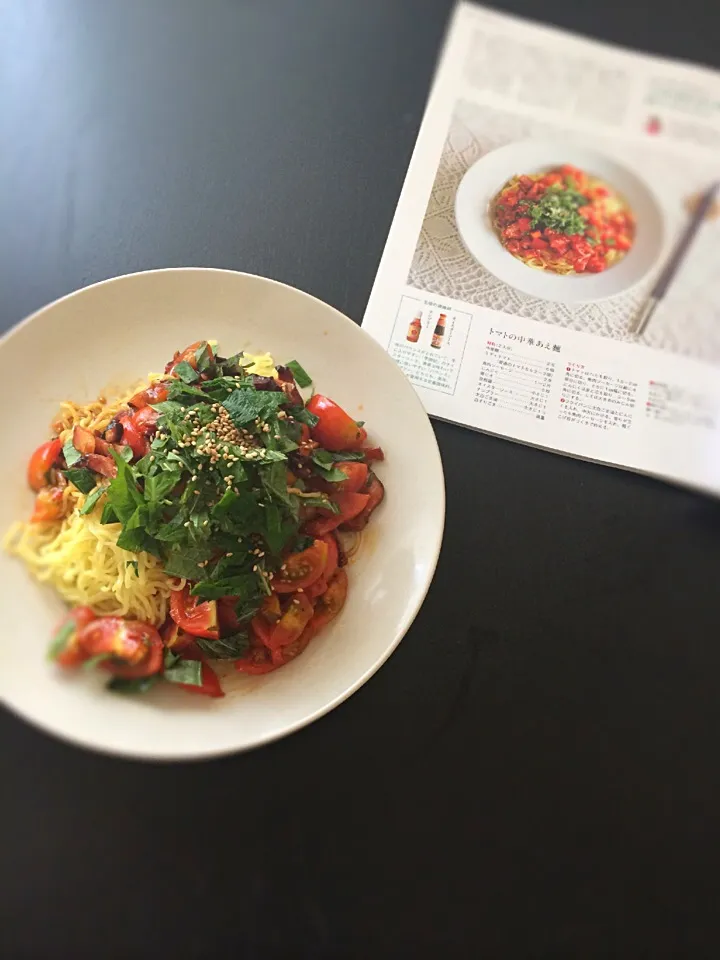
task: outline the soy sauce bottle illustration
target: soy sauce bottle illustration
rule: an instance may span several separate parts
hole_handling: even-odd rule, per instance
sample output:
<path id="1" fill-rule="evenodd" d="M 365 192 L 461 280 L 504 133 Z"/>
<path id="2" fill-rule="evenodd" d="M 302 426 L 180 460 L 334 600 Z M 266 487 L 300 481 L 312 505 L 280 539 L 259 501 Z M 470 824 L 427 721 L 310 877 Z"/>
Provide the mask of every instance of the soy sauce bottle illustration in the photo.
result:
<path id="1" fill-rule="evenodd" d="M 409 325 L 406 337 L 407 340 L 412 343 L 417 343 L 419 339 L 422 328 L 422 311 L 417 311 L 416 315 Z"/>
<path id="2" fill-rule="evenodd" d="M 438 349 L 440 349 L 442 345 L 442 341 L 445 333 L 446 321 L 446 314 L 441 313 L 438 318 L 431 340 L 431 347 Z"/>

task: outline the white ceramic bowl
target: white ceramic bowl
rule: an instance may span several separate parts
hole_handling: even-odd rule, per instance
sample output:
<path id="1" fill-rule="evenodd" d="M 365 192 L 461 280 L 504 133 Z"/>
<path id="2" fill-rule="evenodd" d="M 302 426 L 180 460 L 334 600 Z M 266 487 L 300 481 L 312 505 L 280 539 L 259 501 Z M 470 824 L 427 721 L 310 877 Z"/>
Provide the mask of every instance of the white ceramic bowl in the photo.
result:
<path id="1" fill-rule="evenodd" d="M 7 414 L 2 420 L 0 527 L 4 532 L 14 520 L 29 515 L 33 498 L 25 483 L 26 462 L 33 449 L 49 435 L 48 426 L 62 398 L 90 399 L 106 388 L 126 386 L 163 366 L 174 350 L 198 339 L 217 339 L 226 354 L 240 350 L 269 351 L 279 360 L 298 359 L 314 377 L 317 387 L 367 423 L 371 440 L 385 448 L 387 460 L 377 468 L 388 493 L 365 534 L 361 551 L 349 570 L 350 588 L 345 610 L 296 661 L 264 677 L 246 677 L 231 669 L 223 682 L 228 695 L 217 700 L 188 695 L 167 683 L 140 697 L 107 693 L 101 673 L 63 671 L 44 659 L 52 629 L 66 608 L 56 593 L 32 580 L 20 560 L 1 554 L 0 569 L 6 623 L 0 648 L 0 697 L 8 707 L 45 730 L 82 745 L 112 753 L 154 759 L 202 758 L 250 748 L 290 733 L 323 715 L 360 687 L 389 656 L 416 617 L 434 573 L 444 526 L 444 484 L 440 456 L 430 423 L 414 391 L 397 366 L 374 340 L 336 310 L 301 291 L 264 278 L 222 270 L 188 268 L 147 272 L 120 277 L 78 291 L 40 310 L 0 341 L 0 403 Z"/>
<path id="2" fill-rule="evenodd" d="M 665 227 L 661 206 L 650 188 L 639 175 L 605 154 L 572 143 L 560 141 L 522 141 L 499 148 L 487 154 L 470 167 L 461 182 L 456 193 L 455 212 L 459 233 L 469 253 L 484 267 L 499 279 L 521 292 L 547 300 L 568 303 L 597 301 L 620 294 L 640 282 L 661 258 L 665 242 Z M 604 180 L 622 195 L 634 212 L 637 227 L 635 241 L 630 251 L 620 262 L 601 273 L 559 275 L 529 267 L 506 251 L 493 228 L 490 214 L 491 204 L 498 192 L 515 175 L 536 173 L 567 163 L 572 164 Z"/>

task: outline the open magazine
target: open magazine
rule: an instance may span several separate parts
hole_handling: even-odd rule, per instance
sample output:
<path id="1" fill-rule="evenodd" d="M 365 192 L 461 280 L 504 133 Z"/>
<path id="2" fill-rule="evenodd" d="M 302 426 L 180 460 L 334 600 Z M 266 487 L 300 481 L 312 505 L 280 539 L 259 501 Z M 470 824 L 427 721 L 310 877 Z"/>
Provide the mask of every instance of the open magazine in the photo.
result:
<path id="1" fill-rule="evenodd" d="M 404 370 L 432 416 L 549 449 L 647 473 L 720 494 L 720 191 L 720 75 L 713 71 L 630 52 L 462 3 L 453 16 L 425 115 L 363 323 Z"/>

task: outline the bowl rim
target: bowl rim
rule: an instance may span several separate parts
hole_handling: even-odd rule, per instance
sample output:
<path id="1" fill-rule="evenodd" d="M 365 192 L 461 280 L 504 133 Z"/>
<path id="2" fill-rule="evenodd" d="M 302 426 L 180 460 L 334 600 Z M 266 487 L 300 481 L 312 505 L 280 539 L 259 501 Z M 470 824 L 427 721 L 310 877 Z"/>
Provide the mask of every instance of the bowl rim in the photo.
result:
<path id="1" fill-rule="evenodd" d="M 139 762 L 160 763 L 178 763 L 204 761 L 247 752 L 284 738 L 313 723 L 330 712 L 350 697 L 373 676 L 395 651 L 416 618 L 425 600 L 437 567 L 443 540 L 446 515 L 445 481 L 442 460 L 430 419 L 416 391 L 383 347 L 366 331 L 338 309 L 307 292 L 278 280 L 249 272 L 213 267 L 184 266 L 155 268 L 117 275 L 76 289 L 44 305 L 15 324 L 0 337 L 0 348 L 21 330 L 38 317 L 61 304 L 97 287 L 110 286 L 135 277 L 160 274 L 181 274 L 190 273 L 231 275 L 249 278 L 291 291 L 314 302 L 331 311 L 338 321 L 350 326 L 384 362 L 390 361 L 407 383 L 412 395 L 412 401 L 425 417 L 432 442 L 431 466 L 439 481 L 440 495 L 431 502 L 437 517 L 435 538 L 430 544 L 429 562 L 424 586 L 417 599 L 406 611 L 396 637 L 362 674 L 324 705 L 315 709 L 307 715 L 247 744 L 196 749 L 183 753 L 167 753 L 159 752 L 137 753 L 122 747 L 103 745 L 86 738 L 57 730 L 52 724 L 36 718 L 3 697 L 0 702 L 4 708 L 33 727 L 67 744 L 97 753 Z"/>

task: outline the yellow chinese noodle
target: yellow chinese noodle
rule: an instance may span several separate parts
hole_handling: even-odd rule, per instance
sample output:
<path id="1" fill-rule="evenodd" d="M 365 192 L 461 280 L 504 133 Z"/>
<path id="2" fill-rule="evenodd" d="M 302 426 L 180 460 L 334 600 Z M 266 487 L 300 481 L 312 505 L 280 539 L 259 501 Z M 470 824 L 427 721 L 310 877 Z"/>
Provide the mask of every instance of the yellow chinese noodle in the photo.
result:
<path id="1" fill-rule="evenodd" d="M 171 591 L 184 584 L 165 574 L 160 560 L 146 553 L 133 553 L 118 547 L 117 540 L 122 528 L 119 523 L 104 524 L 100 522 L 101 510 L 99 506 L 86 515 L 79 514 L 87 497 L 71 484 L 63 488 L 64 516 L 62 520 L 43 523 L 18 522 L 8 531 L 3 544 L 8 551 L 23 560 L 34 577 L 53 586 L 70 605 L 88 605 L 99 615 L 125 616 L 160 625 L 166 618 Z M 53 426 L 64 442 L 70 435 L 74 426 L 79 425 L 91 431 L 102 431 L 136 391 L 132 391 L 111 404 L 102 399 L 83 405 L 65 401 Z"/>

